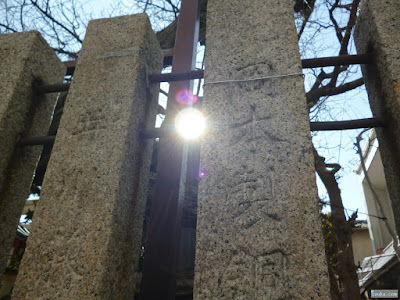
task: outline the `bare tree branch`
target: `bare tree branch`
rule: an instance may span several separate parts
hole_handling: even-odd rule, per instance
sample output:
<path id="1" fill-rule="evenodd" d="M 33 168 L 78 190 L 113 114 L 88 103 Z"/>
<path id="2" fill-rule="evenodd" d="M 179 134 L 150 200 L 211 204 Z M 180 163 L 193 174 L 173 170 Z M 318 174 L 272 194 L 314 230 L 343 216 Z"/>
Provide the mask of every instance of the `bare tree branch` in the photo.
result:
<path id="1" fill-rule="evenodd" d="M 74 37 L 81 45 L 83 42 L 74 29 L 70 29 L 68 28 L 63 24 L 52 16 L 49 11 L 49 1 L 46 2 L 46 9 L 41 8 L 38 4 L 37 1 L 31 0 L 31 4 L 35 7 L 47 18 L 59 26 Z"/>
<path id="2" fill-rule="evenodd" d="M 322 97 L 327 96 L 331 96 L 341 94 L 354 89 L 364 84 L 364 79 L 362 78 L 357 79 L 357 80 L 347 83 L 341 85 L 333 88 L 328 85 L 329 86 L 324 86 L 309 92 L 306 94 L 307 100 L 307 104 L 311 107 L 315 105 L 319 100 Z"/>
<path id="3" fill-rule="evenodd" d="M 348 54 L 348 53 L 347 49 L 351 34 L 353 28 L 356 22 L 357 16 L 357 12 L 360 1 L 361 0 L 354 0 L 351 10 L 348 23 L 346 27 L 346 31 L 341 44 L 341 48 L 339 52 L 339 55 L 344 55 Z"/>
<path id="4" fill-rule="evenodd" d="M 72 58 L 77 59 L 78 57 L 78 53 L 68 51 L 61 48 L 52 48 L 55 52 L 61 54 L 65 54 Z"/>

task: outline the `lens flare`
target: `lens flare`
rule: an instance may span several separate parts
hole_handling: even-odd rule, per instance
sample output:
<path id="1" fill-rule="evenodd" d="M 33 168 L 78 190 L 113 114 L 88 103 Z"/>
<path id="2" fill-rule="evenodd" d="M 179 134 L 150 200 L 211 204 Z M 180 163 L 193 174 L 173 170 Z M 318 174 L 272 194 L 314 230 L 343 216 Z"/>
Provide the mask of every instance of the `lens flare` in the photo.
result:
<path id="1" fill-rule="evenodd" d="M 206 121 L 204 117 L 201 112 L 193 108 L 186 108 L 179 112 L 175 120 L 175 127 L 178 133 L 184 138 L 188 140 L 192 140 L 197 138 L 201 136 L 204 131 L 206 127 Z"/>
<path id="2" fill-rule="evenodd" d="M 208 173 L 203 167 L 199 172 L 198 179 L 200 181 L 207 178 L 209 174 Z"/>
<path id="3" fill-rule="evenodd" d="M 176 94 L 176 99 L 178 103 L 185 105 L 191 105 L 197 102 L 198 98 L 196 95 L 193 95 L 192 91 L 188 90 L 189 89 L 185 89 L 180 91 Z"/>

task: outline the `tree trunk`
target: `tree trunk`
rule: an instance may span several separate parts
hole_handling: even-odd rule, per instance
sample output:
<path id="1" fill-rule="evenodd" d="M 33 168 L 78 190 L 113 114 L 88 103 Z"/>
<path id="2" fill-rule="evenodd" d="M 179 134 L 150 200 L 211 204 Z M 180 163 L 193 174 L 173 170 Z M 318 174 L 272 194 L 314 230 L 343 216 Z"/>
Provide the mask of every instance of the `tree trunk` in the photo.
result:
<path id="1" fill-rule="evenodd" d="M 352 244 L 351 236 L 352 232 L 351 222 L 347 221 L 345 216 L 339 188 L 334 174 L 340 169 L 340 165 L 336 164 L 325 164 L 324 158 L 318 155 L 318 154 L 314 148 L 316 171 L 327 189 L 330 200 L 332 214 L 332 225 L 337 236 L 338 254 L 338 262 L 337 271 L 339 276 L 339 280 L 343 283 L 344 289 L 344 299 L 351 300 L 361 299 L 356 270 L 358 270 L 354 263 Z M 327 170 L 327 168 L 333 168 L 333 170 Z"/>
<path id="2" fill-rule="evenodd" d="M 331 299 L 334 300 L 343 300 L 343 297 L 340 291 L 339 291 L 337 279 L 335 277 L 335 273 L 332 269 L 332 267 L 328 265 L 328 271 L 330 282 L 330 287 Z"/>

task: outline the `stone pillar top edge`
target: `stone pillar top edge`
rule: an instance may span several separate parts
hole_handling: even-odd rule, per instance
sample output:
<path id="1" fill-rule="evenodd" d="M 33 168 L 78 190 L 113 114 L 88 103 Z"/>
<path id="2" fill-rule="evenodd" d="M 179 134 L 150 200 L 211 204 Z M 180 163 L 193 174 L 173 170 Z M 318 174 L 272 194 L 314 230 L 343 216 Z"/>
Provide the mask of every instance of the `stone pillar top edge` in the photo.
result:
<path id="1" fill-rule="evenodd" d="M 42 37 L 41 33 L 37 30 L 28 30 L 30 31 L 14 32 L 8 33 L 4 33 L 0 34 L 0 39 L 5 38 L 9 38 L 11 36 L 15 36 L 13 37 L 20 35 L 29 35 L 29 36 L 33 34 L 36 35 L 38 35 Z"/>
<path id="2" fill-rule="evenodd" d="M 130 15 L 119 16 L 108 18 L 103 18 L 93 19 L 89 21 L 89 23 L 104 22 L 114 22 L 119 20 L 117 19 L 123 20 L 123 19 L 142 18 L 148 20 L 150 23 L 149 16 L 146 14 L 148 13 L 140 13 L 136 14 Z"/>
<path id="3" fill-rule="evenodd" d="M 10 40 L 10 44 L 6 45 L 9 47 L 21 48 L 21 44 L 14 42 L 16 39 L 25 39 L 26 41 L 33 40 L 37 39 L 41 43 L 46 45 L 48 46 L 41 50 L 43 51 L 47 51 L 48 53 L 52 52 L 56 58 L 60 61 L 60 64 L 62 64 L 64 69 L 66 69 L 66 68 L 58 57 L 55 52 L 51 47 L 46 40 L 38 30 L 29 30 L 31 31 L 27 31 L 11 33 L 0 34 L 0 40 L 2 40 L 2 43 L 0 43 L 0 50 L 4 44 L 4 40 Z M 32 46 L 34 45 L 33 43 Z"/>
<path id="4" fill-rule="evenodd" d="M 148 43 L 152 43 L 152 52 L 156 51 L 160 53 L 156 55 L 162 57 L 162 53 L 156 35 L 151 26 L 150 19 L 146 13 L 134 14 L 136 15 L 121 16 L 110 18 L 104 18 L 91 20 L 88 25 L 86 35 L 82 47 L 85 51 L 81 51 L 84 53 L 93 52 L 99 54 L 96 56 L 92 56 L 97 60 L 117 56 L 129 56 L 134 55 L 143 48 L 149 48 Z M 99 36 L 99 39 L 107 39 L 107 32 L 105 29 L 109 27 L 110 25 L 115 29 L 119 26 L 125 26 L 126 30 L 117 34 L 112 34 L 111 39 L 116 43 L 110 42 L 102 45 L 102 47 L 93 47 L 92 40 L 95 36 Z M 78 56 L 78 65 L 82 63 L 83 60 L 85 60 L 86 54 Z M 128 44 L 127 42 L 127 38 L 123 39 L 123 35 L 128 36 L 133 35 L 133 37 Z M 122 43 L 118 41 L 122 39 L 126 41 Z M 158 47 L 153 47 L 156 43 Z M 75 72 L 75 76 L 79 73 Z"/>

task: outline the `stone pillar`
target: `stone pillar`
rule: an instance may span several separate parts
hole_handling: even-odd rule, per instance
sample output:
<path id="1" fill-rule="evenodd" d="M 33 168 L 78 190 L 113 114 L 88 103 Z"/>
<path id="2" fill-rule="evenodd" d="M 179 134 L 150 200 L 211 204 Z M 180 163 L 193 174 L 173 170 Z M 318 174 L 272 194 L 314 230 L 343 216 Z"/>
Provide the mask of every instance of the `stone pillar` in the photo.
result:
<path id="1" fill-rule="evenodd" d="M 396 0 L 380 1 L 372 0 L 366 1 L 364 0 L 361 5 L 359 16 L 355 31 L 355 40 L 358 53 L 362 54 L 364 53 L 373 52 L 374 56 L 374 61 L 370 64 L 361 66 L 363 73 L 372 111 L 374 116 L 384 117 L 386 124 L 386 128 L 376 128 L 380 151 L 384 168 L 385 176 L 392 204 L 396 227 L 397 232 L 400 233 L 400 14 L 400 2 Z"/>
<path id="2" fill-rule="evenodd" d="M 0 35 L 0 279 L 6 267 L 15 237 L 21 214 L 31 187 L 34 172 L 42 150 L 42 146 L 19 147 L 17 143 L 21 137 L 46 135 L 48 130 L 55 103 L 57 98 L 57 94 L 40 95 L 34 91 L 34 84 L 41 84 L 62 83 L 65 72 L 65 67 L 37 31 L 20 33 L 6 34 Z"/>
<path id="3" fill-rule="evenodd" d="M 274 1 L 256 0 L 243 5 L 243 1 L 209 0 L 208 7 L 205 88 L 203 111 L 208 116 L 209 128 L 202 145 L 201 167 L 208 177 L 200 182 L 199 190 L 196 257 L 194 294 L 196 299 L 330 299 L 327 270 L 318 209 L 314 162 L 311 145 L 309 121 L 302 75 L 298 75 L 251 81 L 246 79 L 302 73 L 291 1 Z M 226 80 L 245 80 L 240 82 L 212 83 Z"/>
<path id="4" fill-rule="evenodd" d="M 138 269 L 152 145 L 153 141 L 146 141 L 140 138 L 140 129 L 154 126 L 157 107 L 158 85 L 148 86 L 148 75 L 154 72 L 160 72 L 162 67 L 162 56 L 157 39 L 146 14 L 91 21 L 88 28 L 69 93 L 53 150 L 44 180 L 42 194 L 33 222 L 33 226 L 12 299 L 56 299 L 133 299 L 140 276 Z"/>

